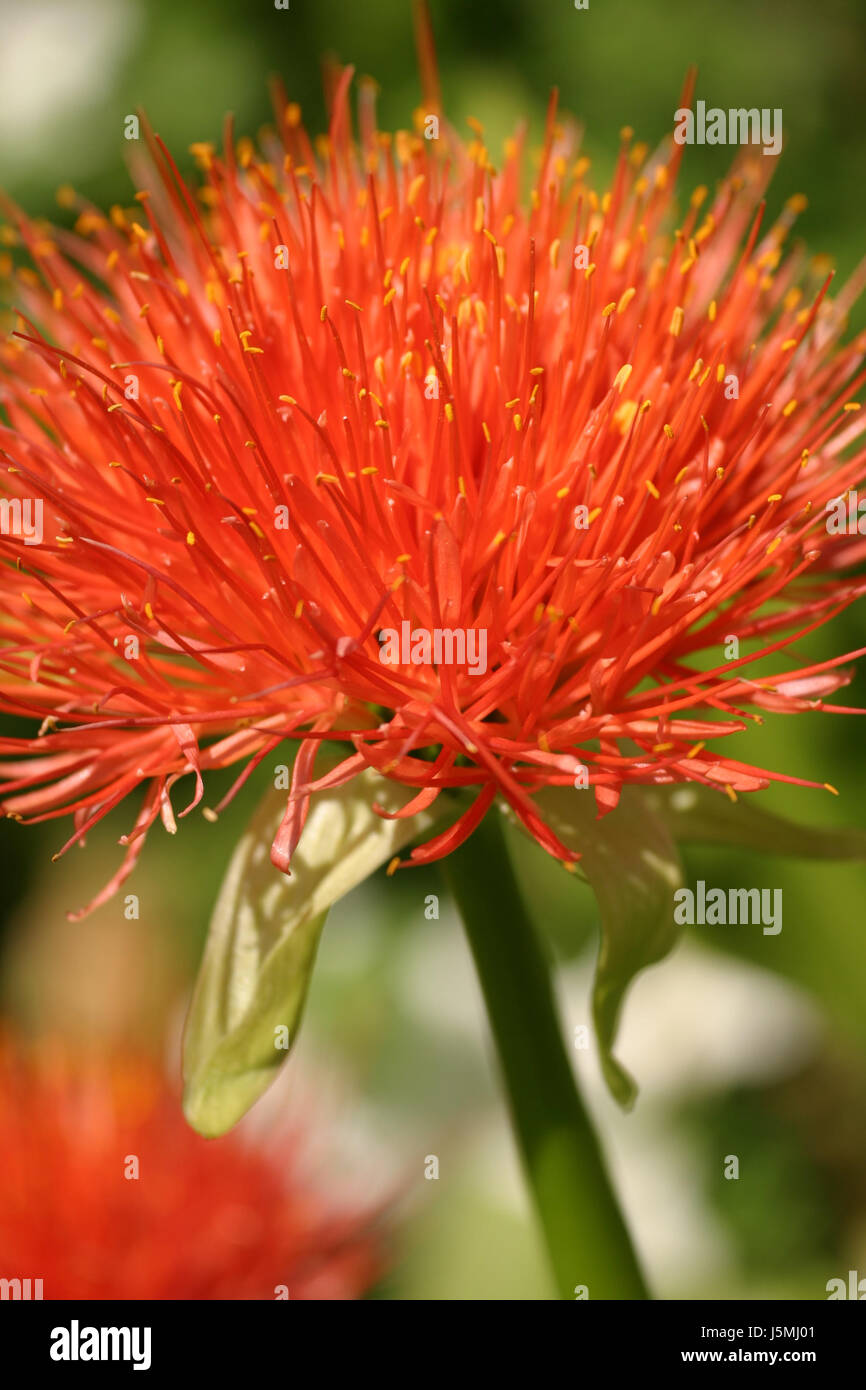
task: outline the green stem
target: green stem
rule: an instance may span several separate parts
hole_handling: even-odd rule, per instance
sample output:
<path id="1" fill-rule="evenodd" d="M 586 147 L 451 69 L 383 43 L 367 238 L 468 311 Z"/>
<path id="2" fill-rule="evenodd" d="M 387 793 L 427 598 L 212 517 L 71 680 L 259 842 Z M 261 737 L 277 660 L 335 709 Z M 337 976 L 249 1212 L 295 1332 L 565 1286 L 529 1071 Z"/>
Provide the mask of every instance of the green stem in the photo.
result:
<path id="1" fill-rule="evenodd" d="M 552 1264 L 559 1297 L 574 1299 L 576 1286 L 586 1286 L 589 1298 L 643 1299 L 648 1297 L 638 1262 L 606 1170 L 599 1145 L 582 1102 L 564 1046 L 547 962 L 524 908 L 503 837 L 500 815 L 494 808 L 466 844 L 443 861 L 444 872 L 463 919 L 479 977 L 509 1101 L 513 1125 Z"/>

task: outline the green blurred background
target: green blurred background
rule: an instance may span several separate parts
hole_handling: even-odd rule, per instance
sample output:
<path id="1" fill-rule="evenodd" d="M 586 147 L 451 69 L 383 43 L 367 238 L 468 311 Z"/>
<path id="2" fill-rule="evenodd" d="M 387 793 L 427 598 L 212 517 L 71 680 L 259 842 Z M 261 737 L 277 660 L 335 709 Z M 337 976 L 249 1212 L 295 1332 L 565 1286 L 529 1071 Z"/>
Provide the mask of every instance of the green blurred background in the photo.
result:
<path id="1" fill-rule="evenodd" d="M 622 1117 L 601 1087 L 592 1050 L 574 1053 L 656 1293 L 665 1298 L 825 1297 L 826 1280 L 866 1266 L 866 943 L 863 868 L 705 851 L 687 856 L 690 873 L 715 885 L 783 887 L 786 918 L 778 938 L 741 928 L 704 935 L 695 927 L 671 959 L 639 980 L 627 1004 L 620 1054 L 643 1087 L 635 1114 Z M 393 1272 L 376 1293 L 385 1298 L 550 1298 L 551 1290 L 522 1190 L 499 1098 L 477 990 L 458 924 L 436 874 L 428 871 L 376 879 L 335 910 L 326 929 L 303 1034 L 285 1086 L 320 1096 L 318 1123 L 331 1132 L 339 1162 L 373 1192 L 405 1183 Z M 710 105 L 782 107 L 786 149 L 770 192 L 771 214 L 795 191 L 810 197 L 798 231 L 847 274 L 866 249 L 866 125 L 862 117 L 866 9 L 859 0 L 727 0 L 592 0 L 586 12 L 566 0 L 432 0 L 445 109 L 458 128 L 469 114 L 482 121 L 492 150 L 524 115 L 539 139 L 550 87 L 581 122 L 599 184 L 612 167 L 621 125 L 653 144 L 669 131 L 685 71 L 699 65 L 698 95 Z M 187 170 L 191 141 L 219 138 L 224 111 L 234 110 L 238 133 L 252 133 L 270 117 L 266 77 L 278 70 L 313 131 L 323 126 L 320 58 L 332 54 L 380 83 L 380 125 L 406 126 L 421 98 L 407 0 L 292 0 L 289 11 L 221 0 L 156 3 L 151 0 L 0 0 L 0 183 L 32 212 L 60 218 L 54 190 L 66 182 L 102 204 L 130 201 L 121 130 L 124 116 L 142 106 Z M 192 817 L 174 840 L 155 827 L 129 890 L 141 898 L 140 920 L 124 919 L 122 897 L 79 925 L 64 920 L 108 878 L 135 810 L 125 806 L 92 835 L 86 850 L 50 864 L 67 828 L 0 825 L 0 1007 L 18 1025 L 163 1050 L 176 1070 L 178 1031 L 223 865 L 272 771 L 265 765 L 215 826 Z M 777 788 L 761 800 L 805 822 L 866 827 L 866 744 L 858 717 L 774 716 L 731 751 L 769 767 L 836 785 L 841 795 Z M 587 997 L 597 939 L 593 900 L 531 844 L 514 844 L 528 900 L 559 959 L 563 1013 L 568 1034 L 589 1019 Z M 814 661 L 866 644 L 866 622 L 859 606 L 796 649 Z M 731 151 L 723 147 L 687 150 L 681 190 L 722 177 Z M 866 707 L 866 676 L 860 674 L 840 702 Z M 425 919 L 425 896 L 440 894 L 440 919 Z M 728 1154 L 740 1156 L 739 1181 L 722 1177 Z M 439 1156 L 439 1180 L 424 1180 L 425 1158 Z M 214 805 L 223 784 L 215 777 L 206 800 Z"/>

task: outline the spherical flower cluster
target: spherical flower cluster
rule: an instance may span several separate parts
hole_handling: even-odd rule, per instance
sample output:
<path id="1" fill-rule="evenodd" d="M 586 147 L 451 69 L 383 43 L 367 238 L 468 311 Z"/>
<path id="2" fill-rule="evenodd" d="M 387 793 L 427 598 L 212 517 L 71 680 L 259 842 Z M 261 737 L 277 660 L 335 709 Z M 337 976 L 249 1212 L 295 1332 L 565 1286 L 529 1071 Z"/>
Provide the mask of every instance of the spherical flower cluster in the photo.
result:
<path id="1" fill-rule="evenodd" d="M 38 546 L 3 528 L 0 703 L 7 712 L 42 719 L 38 737 L 2 739 L 2 808 L 27 821 L 74 815 L 72 842 L 134 789 L 145 789 L 122 867 L 100 900 L 124 881 L 154 820 L 174 830 L 173 785 L 189 774 L 199 804 L 207 770 L 242 763 L 241 780 L 288 738 L 300 744 L 273 862 L 287 869 L 313 793 L 371 767 L 411 789 L 404 814 L 429 807 L 446 787 L 470 789 L 459 819 L 412 853 L 411 862 L 431 861 L 460 844 L 499 795 L 552 856 L 575 859 L 544 822 L 531 794 L 547 784 L 572 785 L 582 769 L 603 814 L 627 783 L 698 782 L 733 794 L 796 778 L 745 764 L 715 746 L 765 710 L 814 708 L 847 679 L 840 662 L 791 660 L 785 650 L 863 590 L 839 572 L 863 556 L 862 537 L 827 535 L 824 507 L 862 478 L 863 337 L 843 342 L 854 284 L 834 299 L 801 250 L 785 250 L 800 199 L 766 227 L 762 197 L 773 160 L 747 151 L 713 194 L 700 187 L 674 216 L 679 144 L 651 153 L 626 130 L 609 190 L 595 192 L 572 128 L 551 110 L 528 197 L 525 131 L 517 132 L 496 168 L 479 126 L 466 144 L 439 115 L 418 111 L 413 130 L 378 132 L 370 87 L 362 84 L 355 138 L 346 70 L 334 89 L 329 134 L 312 144 L 295 105 L 278 96 L 276 126 L 260 139 L 193 146 L 202 182 L 190 189 L 161 141 L 149 133 L 134 206 L 103 213 L 77 199 L 75 230 L 50 229 L 12 208 L 4 237 L 18 324 L 0 350 L 0 445 L 4 498 L 41 502 L 45 533 Z M 485 666 L 382 658 L 381 631 L 485 635 Z M 343 741 L 347 755 L 337 770 L 316 777 L 315 755 L 323 739 Z M 782 674 L 755 676 L 752 663 L 776 653 Z M 749 650 L 726 660 L 729 633 Z"/>

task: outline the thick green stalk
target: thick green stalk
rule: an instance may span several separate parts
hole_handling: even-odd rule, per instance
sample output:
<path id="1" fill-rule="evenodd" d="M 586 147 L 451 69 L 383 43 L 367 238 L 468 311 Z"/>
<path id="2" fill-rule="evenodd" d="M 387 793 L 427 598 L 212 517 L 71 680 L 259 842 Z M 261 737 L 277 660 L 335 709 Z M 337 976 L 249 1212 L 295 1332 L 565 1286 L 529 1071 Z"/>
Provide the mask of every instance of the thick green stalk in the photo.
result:
<path id="1" fill-rule="evenodd" d="M 582 1102 L 564 1046 L 548 967 L 542 948 L 524 908 L 503 837 L 500 814 L 492 809 L 467 843 L 444 860 L 444 872 L 463 919 L 485 1000 L 519 1147 L 549 1254 L 560 1298 L 575 1299 L 577 1286 L 586 1286 L 590 1299 L 643 1299 L 648 1297 L 638 1262 L 606 1170 L 599 1145 Z"/>

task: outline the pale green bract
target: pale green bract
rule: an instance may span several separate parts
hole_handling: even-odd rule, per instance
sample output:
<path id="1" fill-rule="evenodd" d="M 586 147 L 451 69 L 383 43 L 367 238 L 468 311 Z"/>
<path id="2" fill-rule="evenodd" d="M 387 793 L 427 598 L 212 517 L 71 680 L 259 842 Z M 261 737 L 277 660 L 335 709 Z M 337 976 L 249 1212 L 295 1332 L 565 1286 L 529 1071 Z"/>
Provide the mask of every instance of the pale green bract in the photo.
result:
<path id="1" fill-rule="evenodd" d="M 625 788 L 616 809 L 599 820 L 593 793 L 569 788 L 547 788 L 535 798 L 545 820 L 565 844 L 581 852 L 580 866 L 595 894 L 601 914 L 601 939 L 593 992 L 593 1012 L 602 1070 L 613 1095 L 626 1107 L 633 1103 L 637 1089 L 634 1080 L 612 1054 L 624 994 L 637 972 L 662 958 L 671 950 L 681 932 L 673 918 L 673 894 L 683 881 L 683 872 L 674 840 L 661 817 L 652 815 L 639 792 Z"/>
<path id="2" fill-rule="evenodd" d="M 677 842 L 713 844 L 744 848 L 757 852 L 829 860 L 866 860 L 866 835 L 859 829 L 810 827 L 801 825 L 766 810 L 756 804 L 756 794 L 743 795 L 735 803 L 710 789 L 693 785 L 653 787 L 644 791 L 649 813 L 660 814 Z"/>
<path id="3" fill-rule="evenodd" d="M 633 1103 L 637 1090 L 635 1081 L 611 1053 L 625 992 L 638 972 L 668 955 L 682 931 L 674 922 L 674 893 L 684 880 L 677 844 L 698 843 L 748 848 L 754 851 L 820 859 L 866 859 L 866 836 L 859 830 L 811 828 L 796 824 L 757 806 L 753 794 L 734 801 L 708 787 L 683 784 L 624 788 L 617 808 L 598 820 L 595 799 L 581 789 L 547 788 L 535 797 L 542 815 L 562 841 L 582 854 L 579 866 L 594 891 L 600 910 L 601 938 L 593 991 L 593 1011 L 602 1070 L 613 1095 L 626 1108 Z"/>
<path id="4" fill-rule="evenodd" d="M 296 1038 L 321 932 L 330 907 L 449 810 L 454 802 L 445 794 L 435 802 L 437 815 L 425 811 L 407 819 L 385 820 L 371 809 L 374 801 L 391 813 L 405 804 L 409 795 L 406 789 L 368 770 L 342 787 L 316 794 L 288 876 L 279 872 L 270 861 L 270 847 L 286 807 L 286 791 L 269 791 L 234 851 L 216 903 L 185 1030 L 184 1043 L 184 1110 L 189 1123 L 204 1136 L 219 1136 L 237 1122 L 272 1081 Z"/>

